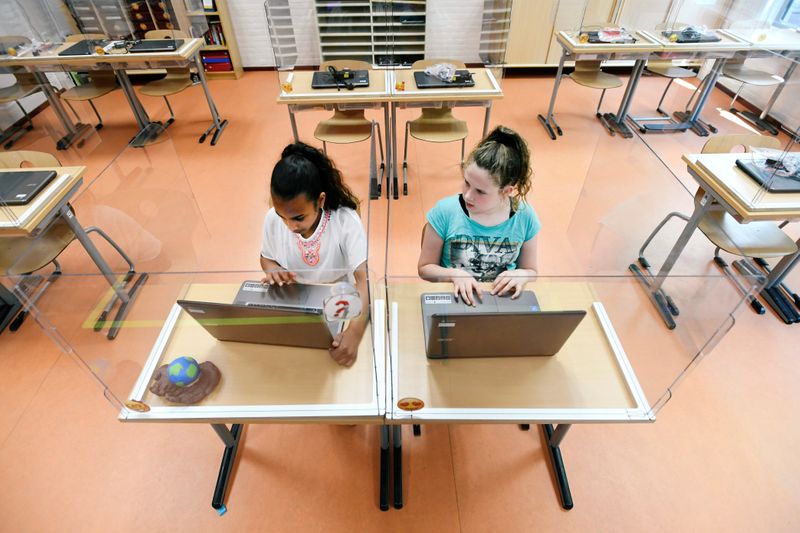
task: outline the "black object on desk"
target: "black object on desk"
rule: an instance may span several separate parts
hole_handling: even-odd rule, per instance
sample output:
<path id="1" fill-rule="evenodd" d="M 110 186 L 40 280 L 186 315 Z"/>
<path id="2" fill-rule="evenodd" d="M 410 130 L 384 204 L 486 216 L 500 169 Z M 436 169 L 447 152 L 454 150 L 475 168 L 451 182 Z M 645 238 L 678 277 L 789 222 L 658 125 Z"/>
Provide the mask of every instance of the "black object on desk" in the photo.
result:
<path id="1" fill-rule="evenodd" d="M 369 86 L 369 71 L 365 70 L 333 69 L 335 73 L 331 70 L 327 71 L 318 71 L 313 73 L 311 87 L 315 89 L 346 88 L 349 89 L 357 87 L 365 87 Z"/>
<path id="2" fill-rule="evenodd" d="M 137 41 L 128 49 L 128 52 L 133 53 L 166 52 L 173 52 L 179 49 L 184 43 L 184 39 L 146 39 Z"/>
<path id="3" fill-rule="evenodd" d="M 57 173 L 54 171 L 0 171 L 0 205 L 16 206 L 28 204 L 34 197 L 56 177 Z"/>
<path id="4" fill-rule="evenodd" d="M 746 173 L 755 181 L 764 187 L 770 192 L 782 193 L 783 192 L 800 192 L 800 170 L 789 173 L 782 161 L 774 159 L 755 159 L 751 160 L 737 159 L 736 166 Z"/>
<path id="5" fill-rule="evenodd" d="M 676 31 L 662 31 L 663 36 L 678 43 L 693 43 L 716 42 L 722 41 L 720 37 L 713 33 L 705 33 L 693 28 L 689 27 Z"/>
<path id="6" fill-rule="evenodd" d="M 471 73 L 467 70 L 456 70 L 455 74 L 452 80 L 447 81 L 435 76 L 428 75 L 424 72 L 414 72 L 415 83 L 418 89 L 448 88 L 453 87 L 473 87 L 475 83 Z"/>
<path id="7" fill-rule="evenodd" d="M 59 52 L 58 56 L 70 56 L 91 55 L 95 53 L 95 48 L 99 46 L 103 47 L 109 42 L 105 40 L 83 40 L 77 42 L 73 45 L 63 51 Z"/>

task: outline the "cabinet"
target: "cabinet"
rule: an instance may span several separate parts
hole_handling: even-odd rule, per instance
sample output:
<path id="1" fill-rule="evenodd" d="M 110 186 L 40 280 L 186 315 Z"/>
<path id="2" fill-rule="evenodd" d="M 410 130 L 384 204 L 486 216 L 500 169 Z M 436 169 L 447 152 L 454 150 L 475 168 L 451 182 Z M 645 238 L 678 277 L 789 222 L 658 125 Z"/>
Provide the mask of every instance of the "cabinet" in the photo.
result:
<path id="1" fill-rule="evenodd" d="M 320 45 L 320 54 L 322 61 L 341 59 L 357 59 L 381 66 L 408 65 L 425 57 L 426 0 L 400 0 L 388 1 L 340 0 L 336 1 L 316 0 L 315 6 Z"/>

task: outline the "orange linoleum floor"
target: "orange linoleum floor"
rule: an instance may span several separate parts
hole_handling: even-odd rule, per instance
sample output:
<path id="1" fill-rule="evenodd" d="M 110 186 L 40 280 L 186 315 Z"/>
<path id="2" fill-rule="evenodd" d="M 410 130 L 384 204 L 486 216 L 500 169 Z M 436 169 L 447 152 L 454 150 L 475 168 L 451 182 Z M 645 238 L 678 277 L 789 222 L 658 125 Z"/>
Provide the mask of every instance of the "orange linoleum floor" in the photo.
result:
<path id="1" fill-rule="evenodd" d="M 521 432 L 516 425 L 426 425 L 417 439 L 404 427 L 405 508 L 382 513 L 378 508 L 378 431 L 376 426 L 298 425 L 248 425 L 240 448 L 224 517 L 209 507 L 223 445 L 207 424 L 123 424 L 91 371 L 109 385 L 109 396 L 124 397 L 158 333 L 157 325 L 124 329 L 112 345 L 84 325 L 106 288 L 82 250 L 75 243 L 61 256 L 66 273 L 40 301 L 42 329 L 30 317 L 19 331 L 0 334 L 0 471 L 7 490 L 0 502 L 0 531 L 356 531 L 665 531 L 797 531 L 800 527 L 800 463 L 798 326 L 786 326 L 771 314 L 758 317 L 745 306 L 735 312 L 735 324 L 710 353 L 679 382 L 653 424 L 584 424 L 573 426 L 561 447 L 576 506 L 570 511 L 561 510 L 540 432 Z M 196 142 L 210 119 L 199 87 L 171 99 L 177 118 L 162 141 L 141 151 L 125 147 L 135 132 L 133 117 L 120 91 L 96 101 L 107 125 L 82 145 L 56 154 L 63 163 L 87 165 L 83 191 L 73 204 L 82 223 L 102 226 L 135 258 L 138 269 L 154 273 L 130 316 L 144 324 L 164 315 L 175 288 L 202 270 L 218 277 L 256 275 L 269 172 L 291 135 L 286 109 L 275 103 L 279 85 L 275 72 L 248 72 L 238 81 L 211 81 L 211 92 L 229 125 L 215 147 Z M 699 152 L 705 140 L 689 133 L 624 140 L 609 136 L 593 116 L 598 93 L 564 81 L 555 112 L 566 134 L 554 143 L 535 118 L 547 108 L 553 76 L 507 77 L 503 82 L 505 97 L 492 108 L 491 123 L 508 125 L 523 134 L 531 145 L 535 178 L 529 199 L 543 222 L 538 251 L 540 276 L 602 276 L 627 278 L 626 267 L 653 226 L 670 210 L 691 210 L 694 186 L 680 155 Z M 372 279 L 414 277 L 424 214 L 440 197 L 459 191 L 458 145 L 434 145 L 412 140 L 409 147 L 409 195 L 397 202 L 367 201 L 367 145 L 329 146 L 329 152 L 364 202 L 361 213 L 369 232 Z M 654 376 L 644 375 L 650 400 L 664 392 L 733 307 L 737 296 L 732 286 L 718 282 L 715 293 L 698 292 L 691 309 L 703 331 L 677 343 L 685 352 Z M 669 354 L 663 330 L 646 339 L 654 312 L 634 289 L 623 330 L 640 340 L 639 356 Z M 708 242 L 696 234 L 676 268 L 678 273 L 717 276 Z M 16 147 L 52 152 L 57 127 L 51 110 L 35 117 L 35 128 Z M 730 98 L 715 90 L 703 114 L 725 134 L 748 131 L 722 112 Z M 665 80 L 645 77 L 630 112 L 649 116 Z M 479 140 L 483 109 L 456 109 L 469 124 L 468 149 Z M 326 112 L 298 113 L 300 137 L 310 142 L 315 124 Z M 680 229 L 675 225 L 653 244 L 653 256 L 664 255 Z M 677 109 L 688 97 L 690 89 L 674 86 L 665 106 Z M 152 117 L 165 118 L 168 111 L 161 100 L 142 98 Z M 604 109 L 616 109 L 622 90 L 608 93 Z M 399 128 L 419 111 L 400 110 Z M 789 275 L 789 284 L 800 288 L 800 271 Z M 91 112 L 84 106 L 78 110 L 87 122 Z M 796 223 L 786 230 L 797 239 Z"/>

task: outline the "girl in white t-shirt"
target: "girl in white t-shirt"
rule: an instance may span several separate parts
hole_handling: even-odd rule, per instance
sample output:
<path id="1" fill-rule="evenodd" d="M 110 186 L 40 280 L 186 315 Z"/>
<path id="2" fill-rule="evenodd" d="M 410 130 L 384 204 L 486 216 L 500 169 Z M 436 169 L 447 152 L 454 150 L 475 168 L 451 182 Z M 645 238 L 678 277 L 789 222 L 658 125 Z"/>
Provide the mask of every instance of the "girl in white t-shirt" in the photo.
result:
<path id="1" fill-rule="evenodd" d="M 359 201 L 344 183 L 340 172 L 325 154 L 312 146 L 297 142 L 286 147 L 272 172 L 270 188 L 272 205 L 265 217 L 260 262 L 265 274 L 264 283 L 283 285 L 296 282 L 315 283 L 331 283 L 344 280 L 354 281 L 362 300 L 362 315 L 350 322 L 349 327 L 334 339 L 330 349 L 332 359 L 345 366 L 350 366 L 355 361 L 359 345 L 367 324 L 369 305 L 366 278 L 367 243 L 364 229 L 357 211 Z"/>

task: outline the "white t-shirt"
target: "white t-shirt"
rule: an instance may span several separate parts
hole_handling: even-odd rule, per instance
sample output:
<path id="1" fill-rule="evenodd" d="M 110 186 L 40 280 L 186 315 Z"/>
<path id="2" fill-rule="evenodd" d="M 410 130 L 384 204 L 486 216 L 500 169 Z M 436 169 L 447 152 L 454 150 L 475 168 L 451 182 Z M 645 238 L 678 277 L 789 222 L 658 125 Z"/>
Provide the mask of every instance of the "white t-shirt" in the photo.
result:
<path id="1" fill-rule="evenodd" d="M 298 275 L 298 281 L 309 283 L 329 283 L 347 279 L 352 282 L 355 269 L 367 260 L 367 244 L 366 235 L 360 217 L 353 209 L 342 207 L 325 212 L 314 233 L 307 239 L 290 231 L 272 207 L 265 216 L 263 232 L 262 256 L 278 263 L 281 267 Z M 326 213 L 330 217 L 325 224 Z"/>

